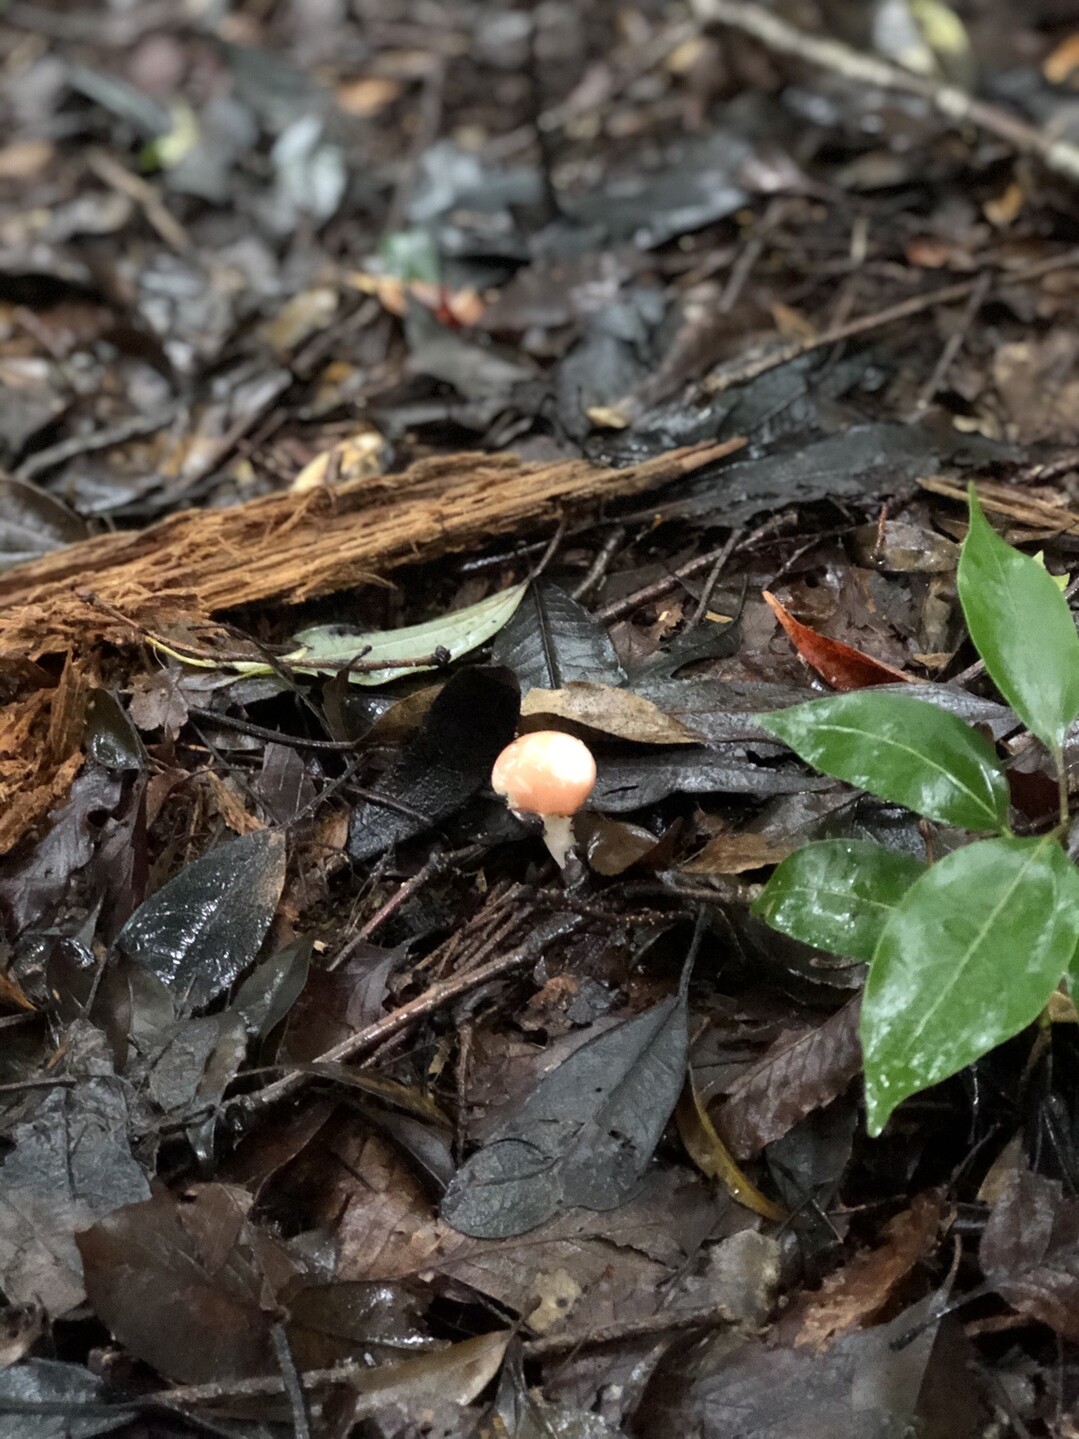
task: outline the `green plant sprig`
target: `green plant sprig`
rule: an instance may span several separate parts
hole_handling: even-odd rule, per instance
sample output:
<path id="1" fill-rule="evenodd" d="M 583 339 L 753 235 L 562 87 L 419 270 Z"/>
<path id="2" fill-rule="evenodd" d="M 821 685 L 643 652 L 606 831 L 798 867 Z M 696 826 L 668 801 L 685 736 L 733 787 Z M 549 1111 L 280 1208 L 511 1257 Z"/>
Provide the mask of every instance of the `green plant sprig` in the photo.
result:
<path id="1" fill-rule="evenodd" d="M 1060 983 L 1079 980 L 1079 874 L 1062 847 L 1070 812 L 1063 750 L 1067 731 L 1079 715 L 1079 632 L 1061 588 L 1041 563 L 1008 545 L 986 521 L 972 485 L 969 500 L 970 523 L 958 567 L 958 592 L 968 630 L 990 677 L 1026 728 L 1046 746 L 1057 769 L 1061 822 L 1050 834 L 1018 839 L 1009 828 L 1009 790 L 995 747 L 982 734 L 934 704 L 868 690 L 839 695 L 765 715 L 763 725 L 819 770 L 928 817 L 973 832 L 971 841 L 929 866 L 873 842 L 832 840 L 809 844 L 778 865 L 753 910 L 776 929 L 820 948 L 869 962 L 860 1026 L 869 1133 L 878 1135 L 899 1102 L 963 1069 L 1037 1019 Z"/>

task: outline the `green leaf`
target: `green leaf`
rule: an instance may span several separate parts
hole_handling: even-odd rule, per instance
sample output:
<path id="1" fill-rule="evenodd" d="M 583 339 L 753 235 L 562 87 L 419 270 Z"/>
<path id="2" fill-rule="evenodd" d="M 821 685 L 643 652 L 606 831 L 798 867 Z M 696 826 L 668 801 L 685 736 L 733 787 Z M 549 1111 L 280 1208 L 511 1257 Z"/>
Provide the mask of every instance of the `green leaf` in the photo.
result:
<path id="1" fill-rule="evenodd" d="M 1058 757 L 1068 728 L 1079 714 L 1079 635 L 1069 608 L 1054 579 L 1041 564 L 1008 545 L 986 521 L 972 486 L 970 492 L 970 528 L 963 544 L 958 571 L 958 591 L 969 632 L 991 678 L 1027 728 Z"/>
<path id="2" fill-rule="evenodd" d="M 872 961 L 862 1005 L 861 1032 L 866 1082 L 867 1121 L 870 1134 L 877 1135 L 901 1100 L 955 1074 L 1035 1020 L 1067 968 L 1074 950 L 1079 908 L 1075 871 L 1053 835 L 1036 838 L 997 838 L 976 843 L 945 856 L 909 889 L 885 925 Z"/>
<path id="3" fill-rule="evenodd" d="M 406 675 L 425 672 L 437 666 L 400 665 L 401 661 L 420 658 L 442 647 L 453 661 L 496 635 L 516 610 L 528 586 L 518 585 L 497 593 L 480 602 L 420 624 L 383 632 L 360 632 L 337 625 L 316 626 L 295 635 L 300 647 L 285 656 L 285 663 L 301 673 L 332 674 L 359 657 L 365 662 L 386 661 L 385 668 L 349 673 L 351 682 L 367 686 L 379 686 Z"/>
<path id="4" fill-rule="evenodd" d="M 885 923 L 910 886 L 925 872 L 925 866 L 916 859 L 869 841 L 836 839 L 810 843 L 781 862 L 751 909 L 775 929 L 818 948 L 868 961 L 872 956 Z"/>
<path id="5" fill-rule="evenodd" d="M 931 818 L 977 831 L 1004 827 L 1008 812 L 1008 788 L 990 742 L 953 715 L 933 705 L 896 695 L 865 690 L 799 705 L 762 716 L 762 725 L 815 767 L 889 801 L 903 805 Z"/>

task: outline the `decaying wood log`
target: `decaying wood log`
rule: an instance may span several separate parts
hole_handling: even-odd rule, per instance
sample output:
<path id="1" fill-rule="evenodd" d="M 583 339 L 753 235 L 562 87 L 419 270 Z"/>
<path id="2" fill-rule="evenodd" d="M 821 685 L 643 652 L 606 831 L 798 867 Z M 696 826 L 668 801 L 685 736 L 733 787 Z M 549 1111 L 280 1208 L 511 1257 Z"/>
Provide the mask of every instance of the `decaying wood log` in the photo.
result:
<path id="1" fill-rule="evenodd" d="M 511 455 L 468 454 L 420 461 L 404 472 L 299 494 L 276 494 L 229 509 L 182 511 L 141 532 L 106 535 L 86 540 L 0 575 L 0 662 L 23 662 L 51 654 L 80 654 L 103 641 L 124 642 L 133 636 L 104 605 L 139 624 L 157 628 L 167 623 L 202 623 L 221 611 L 261 601 L 297 602 L 380 579 L 396 567 L 482 544 L 497 534 L 534 529 L 583 506 L 652 489 L 713 463 L 742 445 L 738 440 L 674 451 L 634 467 L 614 471 L 579 460 L 526 465 Z M 95 606 L 86 591 L 104 603 Z"/>

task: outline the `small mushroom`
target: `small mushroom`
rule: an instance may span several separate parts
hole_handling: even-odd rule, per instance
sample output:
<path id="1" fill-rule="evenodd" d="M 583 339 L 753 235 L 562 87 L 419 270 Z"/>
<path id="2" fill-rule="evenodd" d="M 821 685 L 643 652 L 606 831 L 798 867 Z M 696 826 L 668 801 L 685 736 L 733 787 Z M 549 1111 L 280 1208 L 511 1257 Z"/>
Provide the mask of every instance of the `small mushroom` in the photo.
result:
<path id="1" fill-rule="evenodd" d="M 492 787 L 517 815 L 534 814 L 542 817 L 544 842 L 560 868 L 565 866 L 566 857 L 574 842 L 572 818 L 591 794 L 596 782 L 596 764 L 591 751 L 581 740 L 560 731 L 538 731 L 521 736 L 506 747 L 495 761 L 491 779 Z"/>

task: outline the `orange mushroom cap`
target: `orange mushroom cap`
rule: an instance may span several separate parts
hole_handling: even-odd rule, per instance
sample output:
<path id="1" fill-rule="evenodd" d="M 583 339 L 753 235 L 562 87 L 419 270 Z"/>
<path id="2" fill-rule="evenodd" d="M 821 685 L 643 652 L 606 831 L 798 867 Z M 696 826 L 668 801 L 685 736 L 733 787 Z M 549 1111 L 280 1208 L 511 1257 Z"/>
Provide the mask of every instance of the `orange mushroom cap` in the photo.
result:
<path id="1" fill-rule="evenodd" d="M 505 799 L 510 808 L 521 813 L 560 816 L 571 816 L 584 804 L 595 786 L 597 774 L 595 760 L 590 750 L 581 740 L 560 731 L 537 731 L 522 736 L 505 748 L 495 761 L 491 778 L 492 788 Z"/>

